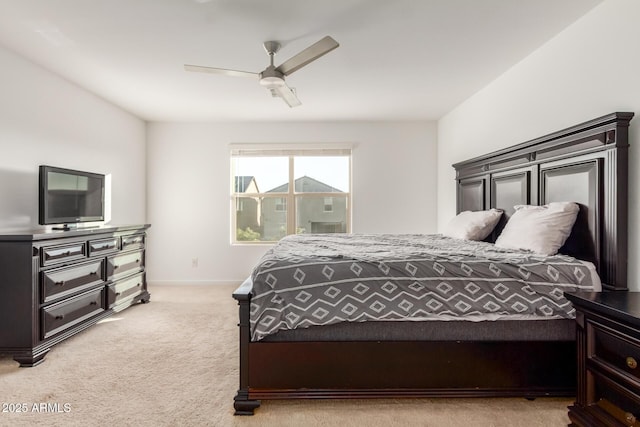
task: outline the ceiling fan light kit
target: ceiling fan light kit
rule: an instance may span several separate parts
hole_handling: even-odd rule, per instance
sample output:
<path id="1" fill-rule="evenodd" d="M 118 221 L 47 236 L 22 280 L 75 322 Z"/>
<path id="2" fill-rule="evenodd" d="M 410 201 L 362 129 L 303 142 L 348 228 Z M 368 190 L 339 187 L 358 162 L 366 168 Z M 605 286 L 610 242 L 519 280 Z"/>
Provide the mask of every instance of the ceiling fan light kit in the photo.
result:
<path id="1" fill-rule="evenodd" d="M 274 66 L 274 57 L 282 45 L 276 41 L 266 41 L 263 45 L 270 58 L 270 65 L 261 72 L 257 73 L 242 71 L 185 64 L 184 67 L 186 71 L 200 72 L 216 74 L 222 74 L 237 77 L 258 77 L 260 85 L 268 89 L 274 97 L 280 97 L 291 107 L 302 105 L 296 95 L 295 90 L 286 85 L 285 81 L 285 77 L 305 66 L 340 46 L 332 37 L 327 36 L 298 53 L 277 67 Z"/>

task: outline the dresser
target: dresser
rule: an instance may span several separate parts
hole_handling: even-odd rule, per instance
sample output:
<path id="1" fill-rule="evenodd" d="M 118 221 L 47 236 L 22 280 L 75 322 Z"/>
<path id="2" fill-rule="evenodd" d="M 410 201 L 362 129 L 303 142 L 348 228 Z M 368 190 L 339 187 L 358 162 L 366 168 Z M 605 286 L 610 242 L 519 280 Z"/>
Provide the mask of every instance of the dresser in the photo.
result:
<path id="1" fill-rule="evenodd" d="M 640 292 L 593 292 L 565 293 L 566 297 L 570 300 L 576 309 L 578 370 L 576 402 L 569 409 L 569 417 L 573 426 L 640 426 Z"/>
<path id="2" fill-rule="evenodd" d="M 93 325 L 103 319 L 138 302 L 148 302 L 150 298 L 145 278 L 145 263 L 147 230 L 151 225 L 110 226 L 72 229 L 67 231 L 17 231 L 0 234 L 0 353 L 9 353 L 23 367 L 36 365 L 42 362 L 52 346 Z"/>

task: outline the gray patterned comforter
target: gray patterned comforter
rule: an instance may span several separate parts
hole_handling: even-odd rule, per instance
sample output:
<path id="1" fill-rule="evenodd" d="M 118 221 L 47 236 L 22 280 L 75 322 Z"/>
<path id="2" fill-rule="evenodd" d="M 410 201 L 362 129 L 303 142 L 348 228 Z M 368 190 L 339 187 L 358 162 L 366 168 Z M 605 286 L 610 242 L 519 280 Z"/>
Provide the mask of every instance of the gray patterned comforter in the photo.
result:
<path id="1" fill-rule="evenodd" d="M 467 241 L 435 235 L 395 235 L 331 234 L 326 235 L 297 235 L 285 237 L 264 255 L 252 274 L 251 325 L 252 340 L 257 341 L 280 330 L 330 324 L 347 321 L 356 322 L 370 320 L 425 320 L 432 319 L 478 320 L 480 316 L 492 319 L 511 316 L 534 315 L 550 318 L 574 318 L 574 310 L 562 291 L 593 290 L 592 275 L 583 263 L 571 257 L 560 255 L 547 257 L 526 251 L 505 250 L 488 243 Z"/>

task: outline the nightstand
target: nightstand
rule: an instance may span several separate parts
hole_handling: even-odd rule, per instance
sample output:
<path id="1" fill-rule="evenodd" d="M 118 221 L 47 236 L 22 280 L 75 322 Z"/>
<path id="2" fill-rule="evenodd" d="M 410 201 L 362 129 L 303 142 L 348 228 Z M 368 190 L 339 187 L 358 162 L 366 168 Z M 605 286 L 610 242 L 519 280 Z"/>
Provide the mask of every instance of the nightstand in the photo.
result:
<path id="1" fill-rule="evenodd" d="M 576 401 L 569 409 L 569 417 L 573 426 L 640 426 L 640 292 L 629 292 L 611 291 L 609 292 L 587 292 L 565 293 L 566 298 L 572 302 L 576 310 L 577 334 L 577 392 Z"/>

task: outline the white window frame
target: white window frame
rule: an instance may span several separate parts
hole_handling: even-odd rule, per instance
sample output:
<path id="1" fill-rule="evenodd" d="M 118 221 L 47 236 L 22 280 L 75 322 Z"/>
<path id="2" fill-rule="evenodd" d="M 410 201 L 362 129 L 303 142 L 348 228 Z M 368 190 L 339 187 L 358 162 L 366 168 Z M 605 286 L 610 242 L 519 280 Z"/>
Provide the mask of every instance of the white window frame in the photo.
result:
<path id="1" fill-rule="evenodd" d="M 352 226 L 352 144 L 279 144 L 275 145 L 269 144 L 247 144 L 236 143 L 230 144 L 231 206 L 230 213 L 231 221 L 231 245 L 241 245 L 272 244 L 276 241 L 237 241 L 236 236 L 236 203 L 238 198 L 246 197 L 255 198 L 275 197 L 285 199 L 286 210 L 279 212 L 286 212 L 287 218 L 287 235 L 296 234 L 296 200 L 300 197 L 310 197 L 327 198 L 344 197 L 346 201 L 346 232 L 350 234 Z M 289 178 L 288 193 L 236 193 L 234 185 L 234 158 L 243 157 L 288 157 Z M 315 156 L 319 157 L 326 156 L 346 156 L 349 160 L 349 188 L 343 192 L 295 192 L 294 157 Z M 330 213 L 323 210 L 322 213 Z"/>

